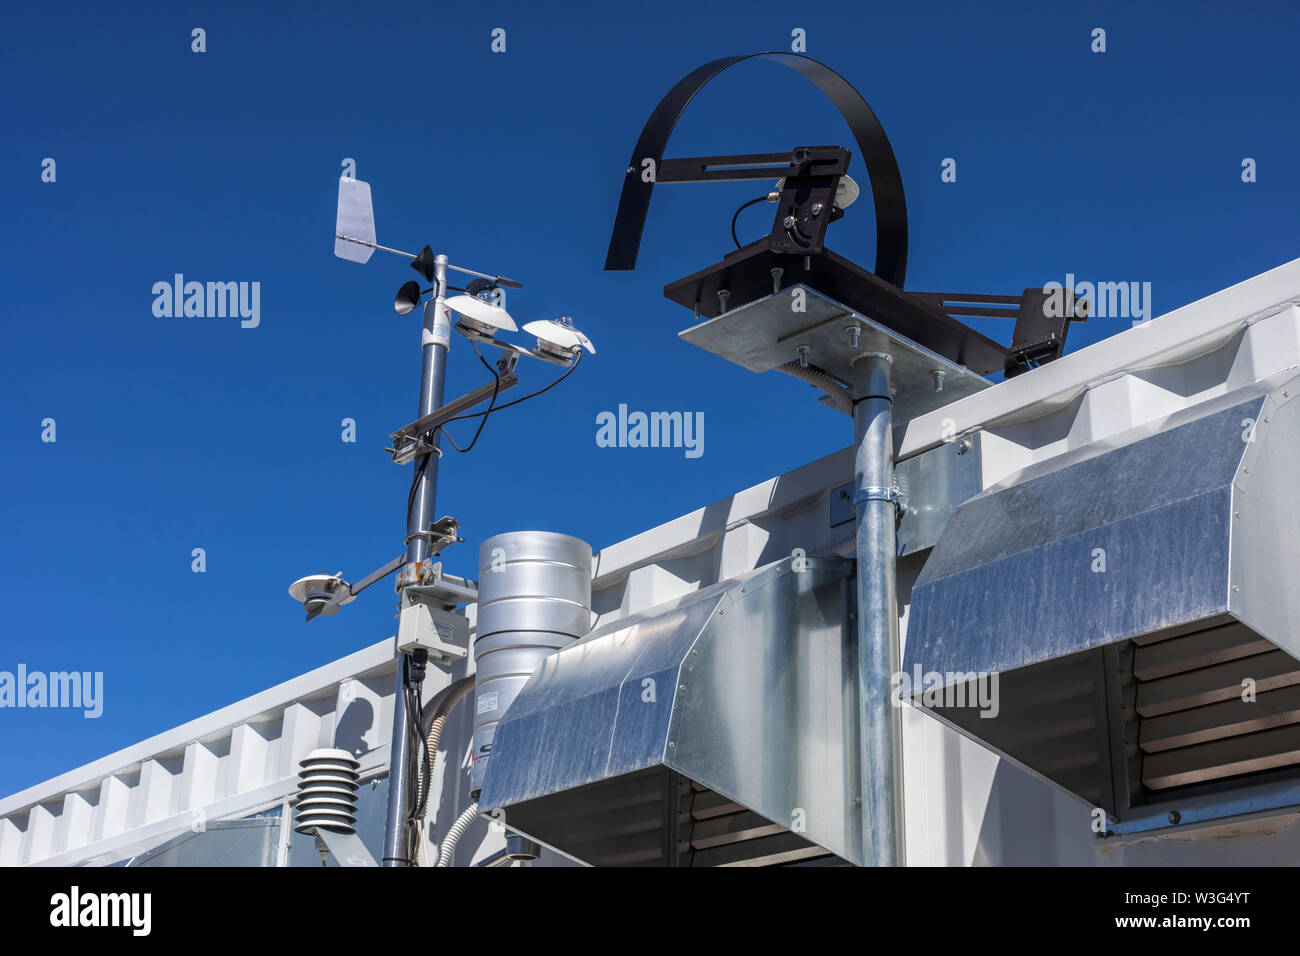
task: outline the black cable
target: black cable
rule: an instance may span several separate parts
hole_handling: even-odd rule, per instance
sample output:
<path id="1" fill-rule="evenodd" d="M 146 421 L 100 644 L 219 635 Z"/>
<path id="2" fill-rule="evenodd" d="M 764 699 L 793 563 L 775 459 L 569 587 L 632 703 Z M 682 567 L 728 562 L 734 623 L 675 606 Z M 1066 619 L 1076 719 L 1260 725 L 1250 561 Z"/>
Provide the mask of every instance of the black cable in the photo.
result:
<path id="1" fill-rule="evenodd" d="M 419 464 L 416 467 L 413 476 L 412 484 L 408 493 L 407 518 L 407 524 L 409 528 L 416 490 L 427 468 L 429 454 L 421 457 Z M 422 435 L 420 440 L 423 440 Z"/>
<path id="2" fill-rule="evenodd" d="M 463 449 L 458 446 L 450 434 L 445 429 L 446 421 L 439 425 L 434 431 L 441 431 L 446 437 L 456 451 L 463 454 L 471 451 L 482 433 L 488 417 L 495 408 L 495 403 L 500 391 L 501 379 L 495 368 L 484 359 L 476 343 L 470 340 L 471 345 L 482 364 L 486 367 L 493 376 L 494 380 L 493 393 L 487 409 L 483 412 L 477 414 L 482 416 L 478 427 L 473 438 L 467 447 Z M 454 418 L 447 421 L 454 421 L 459 419 Z"/>
<path id="3" fill-rule="evenodd" d="M 582 353 L 578 352 L 573 364 L 559 377 L 544 387 L 534 392 L 486 411 L 468 413 L 448 420 L 447 422 L 463 420 L 487 415 L 491 411 L 497 412 L 516 405 L 542 394 L 559 384 L 575 370 L 581 360 Z"/>
<path id="4" fill-rule="evenodd" d="M 740 213 L 750 206 L 767 200 L 767 196 L 765 195 L 745 203 L 736 210 L 731 222 L 731 234 L 737 249 L 743 248 L 736 234 L 736 226 Z"/>

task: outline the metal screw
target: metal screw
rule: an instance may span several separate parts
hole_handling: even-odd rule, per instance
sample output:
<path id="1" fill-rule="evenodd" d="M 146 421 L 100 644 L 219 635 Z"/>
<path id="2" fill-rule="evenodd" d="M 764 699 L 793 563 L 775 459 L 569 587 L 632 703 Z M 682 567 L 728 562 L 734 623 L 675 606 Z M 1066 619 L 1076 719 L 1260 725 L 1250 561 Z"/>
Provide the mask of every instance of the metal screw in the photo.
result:
<path id="1" fill-rule="evenodd" d="M 1234 592 L 1238 592 L 1240 591 L 1240 587 L 1235 585 L 1232 586 L 1232 591 Z"/>
<path id="2" fill-rule="evenodd" d="M 730 290 L 720 289 L 717 294 L 719 301 L 720 311 L 724 313 L 728 310 L 728 303 L 730 295 Z"/>
<path id="3" fill-rule="evenodd" d="M 969 439 L 964 439 L 958 444 L 957 451 L 958 456 L 963 455 L 971 449 L 971 443 Z"/>
<path id="4" fill-rule="evenodd" d="M 932 375 L 936 392 L 942 392 L 944 388 L 945 370 L 937 369 L 932 371 Z"/>
<path id="5" fill-rule="evenodd" d="M 1179 811 L 1175 810 L 1168 813 L 1168 819 L 1171 824 L 1178 824 L 1181 820 L 1181 815 Z"/>
<path id="6" fill-rule="evenodd" d="M 860 331 L 860 327 L 855 324 L 847 327 L 845 330 L 848 337 L 849 345 L 852 350 L 857 350 L 859 347 Z"/>
<path id="7" fill-rule="evenodd" d="M 824 208 L 823 203 L 818 202 L 811 205 L 811 212 L 814 217 L 820 215 Z"/>
<path id="8" fill-rule="evenodd" d="M 799 345 L 797 348 L 797 360 L 800 368 L 807 368 L 809 363 L 808 359 L 810 348 L 808 345 Z"/>
<path id="9" fill-rule="evenodd" d="M 781 287 L 781 281 L 784 269 L 781 267 L 773 267 L 770 271 L 773 281 L 773 292 L 774 294 L 779 292 Z"/>
<path id="10" fill-rule="evenodd" d="M 783 220 L 783 227 L 788 230 L 793 228 L 796 223 L 796 218 L 792 215 L 787 215 Z"/>

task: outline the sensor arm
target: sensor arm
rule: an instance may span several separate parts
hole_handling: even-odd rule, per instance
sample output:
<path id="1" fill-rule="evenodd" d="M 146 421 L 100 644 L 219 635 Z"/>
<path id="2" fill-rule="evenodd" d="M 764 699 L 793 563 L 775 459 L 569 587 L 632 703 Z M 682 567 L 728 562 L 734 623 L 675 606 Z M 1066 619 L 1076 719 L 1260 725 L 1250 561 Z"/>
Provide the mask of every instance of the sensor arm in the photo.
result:
<path id="1" fill-rule="evenodd" d="M 306 619 L 309 622 L 345 600 L 358 594 L 366 588 L 402 567 L 407 562 L 404 554 L 399 556 L 355 584 L 338 588 L 333 597 L 318 609 L 314 611 L 308 612 Z"/>

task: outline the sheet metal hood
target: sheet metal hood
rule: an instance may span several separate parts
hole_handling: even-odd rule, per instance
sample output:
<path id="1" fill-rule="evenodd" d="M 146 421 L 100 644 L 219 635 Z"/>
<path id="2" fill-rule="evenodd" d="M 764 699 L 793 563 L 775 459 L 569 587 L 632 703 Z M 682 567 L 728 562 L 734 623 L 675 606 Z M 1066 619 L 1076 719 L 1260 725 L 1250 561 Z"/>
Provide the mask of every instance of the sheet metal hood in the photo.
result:
<path id="1" fill-rule="evenodd" d="M 504 817 L 507 828 L 590 864 L 689 865 L 776 863 L 834 855 L 853 862 L 861 857 L 853 804 L 857 794 L 856 689 L 852 680 L 855 643 L 847 623 L 851 561 L 801 558 L 784 560 L 597 629 L 580 641 L 543 661 L 508 710 L 497 730 L 479 808 Z"/>
<path id="2" fill-rule="evenodd" d="M 1300 470 L 1300 418 L 1295 381 L 1280 390 L 1241 391 L 1023 471 L 959 506 L 913 586 L 904 657 L 904 694 L 937 716 L 1118 819 L 1170 795 L 1192 796 L 1247 776 L 1300 765 L 1300 559 L 1300 515 L 1295 486 Z M 994 706 L 974 706 L 976 681 L 994 685 Z"/>

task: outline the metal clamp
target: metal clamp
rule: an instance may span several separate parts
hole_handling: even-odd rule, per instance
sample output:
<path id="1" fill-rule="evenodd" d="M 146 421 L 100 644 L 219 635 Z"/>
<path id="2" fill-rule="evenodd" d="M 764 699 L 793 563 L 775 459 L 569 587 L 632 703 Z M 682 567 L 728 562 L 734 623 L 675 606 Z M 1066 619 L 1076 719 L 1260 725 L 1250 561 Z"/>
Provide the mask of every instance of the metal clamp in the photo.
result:
<path id="1" fill-rule="evenodd" d="M 451 517 L 445 517 L 432 524 L 429 530 L 414 531 L 405 536 L 404 543 L 409 545 L 410 541 L 417 538 L 426 538 L 429 544 L 430 551 L 435 554 L 454 543 L 463 543 L 463 538 L 459 537 L 459 526 L 457 520 Z"/>
<path id="2" fill-rule="evenodd" d="M 869 486 L 858 490 L 851 501 L 856 512 L 857 505 L 872 501 L 884 501 L 891 502 L 900 513 L 905 509 L 902 492 L 896 484 L 890 487 Z"/>

